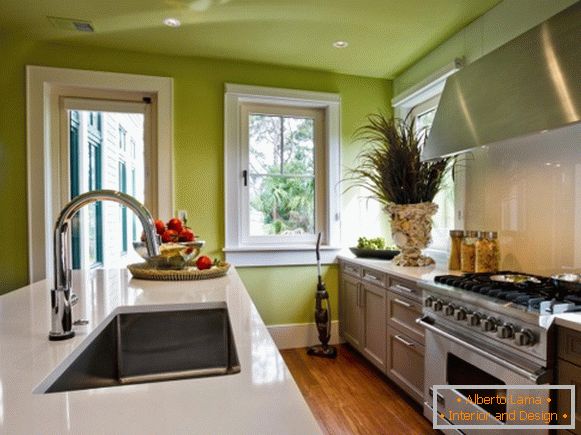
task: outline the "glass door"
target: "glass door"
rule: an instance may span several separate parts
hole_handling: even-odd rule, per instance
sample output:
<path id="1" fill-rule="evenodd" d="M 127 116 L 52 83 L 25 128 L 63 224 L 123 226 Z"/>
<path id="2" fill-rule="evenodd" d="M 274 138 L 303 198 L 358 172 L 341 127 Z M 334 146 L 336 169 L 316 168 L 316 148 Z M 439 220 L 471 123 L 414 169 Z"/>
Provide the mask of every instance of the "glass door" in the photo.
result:
<path id="1" fill-rule="evenodd" d="M 62 148 L 67 158 L 68 173 L 67 179 L 68 189 L 66 201 L 84 192 L 102 189 L 109 189 L 129 193 L 147 206 L 149 199 L 149 187 L 146 181 L 150 128 L 148 103 L 121 102 L 98 100 L 65 98 L 63 102 L 63 112 L 67 127 L 66 140 Z M 139 262 L 140 258 L 132 247 L 132 241 L 137 240 L 141 233 L 135 216 L 124 207 L 110 202 L 96 202 L 82 209 L 74 220 L 71 235 L 73 268 L 123 267 L 132 262 Z"/>

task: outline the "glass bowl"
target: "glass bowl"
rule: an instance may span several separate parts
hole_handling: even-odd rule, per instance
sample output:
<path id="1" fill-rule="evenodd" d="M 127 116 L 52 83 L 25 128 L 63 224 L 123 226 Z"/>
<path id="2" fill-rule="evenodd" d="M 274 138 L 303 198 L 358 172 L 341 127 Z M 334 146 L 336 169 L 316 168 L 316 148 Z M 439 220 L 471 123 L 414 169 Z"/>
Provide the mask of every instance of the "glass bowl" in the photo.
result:
<path id="1" fill-rule="evenodd" d="M 203 240 L 195 240 L 197 241 L 187 242 L 166 243 L 160 244 L 160 255 L 153 257 L 148 256 L 147 246 L 145 242 L 137 241 L 133 242 L 133 246 L 136 252 L 150 265 L 159 269 L 168 269 L 179 270 L 188 266 L 191 261 L 197 257 L 205 243 Z"/>

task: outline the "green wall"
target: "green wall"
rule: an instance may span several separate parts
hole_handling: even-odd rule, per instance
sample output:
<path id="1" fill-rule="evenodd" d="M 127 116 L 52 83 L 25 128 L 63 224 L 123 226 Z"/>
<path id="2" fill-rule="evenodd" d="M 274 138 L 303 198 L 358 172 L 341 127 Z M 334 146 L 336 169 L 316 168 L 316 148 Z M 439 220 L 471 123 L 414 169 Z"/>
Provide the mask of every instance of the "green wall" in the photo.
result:
<path id="1" fill-rule="evenodd" d="M 391 81 L 309 70 L 252 63 L 156 55 L 45 43 L 32 43 L 0 35 L 0 56 L 2 68 L 0 75 L 0 182 L 0 228 L 4 229 L 0 244 L 0 294 L 27 284 L 26 188 L 25 69 L 26 64 L 166 76 L 174 78 L 174 145 L 176 208 L 188 210 L 190 224 L 207 242 L 206 252 L 210 255 L 220 255 L 224 242 L 223 158 L 223 95 L 225 82 L 341 93 L 342 100 L 343 165 L 350 166 L 359 146 L 352 141 L 352 133 L 364 120 L 366 114 L 380 109 L 386 111 L 391 97 Z M 241 268 L 240 273 L 266 322 L 271 324 L 311 321 L 316 271 L 314 267 Z M 325 267 L 325 278 L 329 285 L 332 297 L 336 303 L 337 267 Z"/>
<path id="2" fill-rule="evenodd" d="M 397 95 L 414 85 L 451 62 L 457 57 L 464 57 L 466 63 L 470 63 L 499 47 L 579 0 L 504 0 L 433 50 L 395 78 L 393 85 L 394 95 Z"/>

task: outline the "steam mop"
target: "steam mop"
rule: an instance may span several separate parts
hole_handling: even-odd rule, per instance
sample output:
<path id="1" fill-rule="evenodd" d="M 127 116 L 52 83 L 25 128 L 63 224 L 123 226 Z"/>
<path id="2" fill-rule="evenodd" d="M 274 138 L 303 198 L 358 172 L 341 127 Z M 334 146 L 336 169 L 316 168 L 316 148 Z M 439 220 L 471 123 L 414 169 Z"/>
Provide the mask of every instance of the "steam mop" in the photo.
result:
<path id="1" fill-rule="evenodd" d="M 316 304 L 315 309 L 315 320 L 319 338 L 321 345 L 313 346 L 307 350 L 307 354 L 310 355 L 328 358 L 337 358 L 337 349 L 333 346 L 328 345 L 331 334 L 331 309 L 329 301 L 329 295 L 327 291 L 321 275 L 320 247 L 321 235 L 319 232 L 316 247 L 316 253 L 318 277 L 317 289 L 315 297 Z"/>

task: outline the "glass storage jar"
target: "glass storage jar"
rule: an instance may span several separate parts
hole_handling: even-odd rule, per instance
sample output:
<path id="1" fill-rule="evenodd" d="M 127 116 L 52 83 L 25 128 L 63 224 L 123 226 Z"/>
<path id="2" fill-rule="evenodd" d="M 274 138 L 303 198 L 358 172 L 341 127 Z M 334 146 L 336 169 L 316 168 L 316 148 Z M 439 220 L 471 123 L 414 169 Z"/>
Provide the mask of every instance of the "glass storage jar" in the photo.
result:
<path id="1" fill-rule="evenodd" d="M 451 230 L 450 233 L 451 242 L 449 262 L 448 269 L 456 271 L 461 270 L 461 246 L 464 233 L 462 230 Z"/>
<path id="2" fill-rule="evenodd" d="M 499 248 L 497 232 L 489 231 L 484 232 L 480 232 L 478 239 L 475 244 L 475 272 L 498 272 L 499 266 Z"/>
<path id="3" fill-rule="evenodd" d="M 477 240 L 478 232 L 474 231 L 465 231 L 463 237 L 461 245 L 461 271 L 467 273 L 471 273 L 475 272 L 475 244 Z"/>

